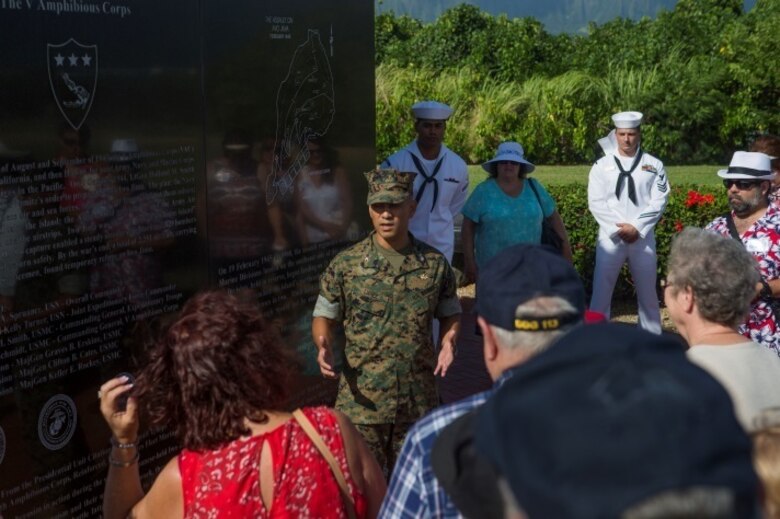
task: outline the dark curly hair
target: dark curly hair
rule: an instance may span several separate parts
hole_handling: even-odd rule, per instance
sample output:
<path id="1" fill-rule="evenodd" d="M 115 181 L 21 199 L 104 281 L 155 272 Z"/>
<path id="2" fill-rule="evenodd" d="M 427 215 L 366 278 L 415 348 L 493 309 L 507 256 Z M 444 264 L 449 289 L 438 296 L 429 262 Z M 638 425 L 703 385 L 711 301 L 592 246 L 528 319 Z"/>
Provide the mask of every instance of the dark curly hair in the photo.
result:
<path id="1" fill-rule="evenodd" d="M 152 425 L 172 427 L 184 447 L 191 450 L 210 450 L 250 433 L 245 423 L 246 418 L 262 424 L 267 418 L 265 411 L 283 410 L 290 379 L 296 368 L 296 360 L 283 346 L 274 328 L 263 317 L 257 308 L 224 291 L 210 291 L 195 295 L 184 305 L 176 319 L 153 345 L 149 354 L 149 362 L 139 375 L 135 387 L 135 395 Z"/>
<path id="2" fill-rule="evenodd" d="M 518 178 L 523 179 L 527 177 L 527 167 L 521 163 L 516 163 L 519 165 Z M 497 178 L 498 173 L 497 168 L 497 163 L 493 164 L 492 163 L 489 173 L 488 173 L 490 178 Z"/>

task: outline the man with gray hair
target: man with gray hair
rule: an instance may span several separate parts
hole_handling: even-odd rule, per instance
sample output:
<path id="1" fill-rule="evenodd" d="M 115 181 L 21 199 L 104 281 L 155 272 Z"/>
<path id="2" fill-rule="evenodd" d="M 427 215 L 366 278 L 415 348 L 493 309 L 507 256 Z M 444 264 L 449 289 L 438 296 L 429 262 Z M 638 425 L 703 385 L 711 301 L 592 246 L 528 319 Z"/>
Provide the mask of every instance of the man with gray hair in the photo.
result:
<path id="1" fill-rule="evenodd" d="M 440 431 L 463 414 L 478 407 L 511 376 L 512 370 L 544 350 L 555 341 L 582 322 L 585 314 L 585 293 L 580 277 L 569 262 L 550 249 L 535 245 L 521 244 L 505 249 L 487 263 L 477 287 L 477 321 L 483 335 L 483 353 L 487 369 L 494 382 L 493 389 L 437 409 L 419 421 L 409 430 L 403 445 L 379 516 L 390 518 L 461 517 L 450 498 L 442 489 L 432 470 L 431 461 L 431 448 Z"/>
<path id="2" fill-rule="evenodd" d="M 780 378 L 780 359 L 775 353 L 738 333 L 737 329 L 749 312 L 759 278 L 755 261 L 740 243 L 705 230 L 689 227 L 676 236 L 672 243 L 664 286 L 664 299 L 671 318 L 680 333 L 690 345 L 688 358 L 709 372 L 726 388 L 732 398 L 737 416 L 746 430 L 752 430 L 753 420 L 763 408 L 780 406 L 780 394 L 777 390 L 777 382 Z"/>

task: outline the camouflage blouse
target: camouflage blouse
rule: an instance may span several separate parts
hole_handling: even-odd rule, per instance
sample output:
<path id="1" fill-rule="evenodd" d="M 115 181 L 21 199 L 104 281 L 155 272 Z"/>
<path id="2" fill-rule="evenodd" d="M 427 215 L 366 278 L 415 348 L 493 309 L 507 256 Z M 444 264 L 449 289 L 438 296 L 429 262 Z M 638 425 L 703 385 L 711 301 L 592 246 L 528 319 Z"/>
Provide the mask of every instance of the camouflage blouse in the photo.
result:
<path id="1" fill-rule="evenodd" d="M 313 315 L 343 322 L 346 336 L 345 361 L 336 407 L 348 415 L 354 423 L 372 424 L 414 421 L 438 404 L 434 375 L 436 356 L 432 341 L 432 321 L 434 317 L 443 318 L 460 313 L 454 274 L 444 256 L 435 249 L 412 237 L 412 246 L 399 270 L 394 269 L 377 248 L 373 233 L 365 239 L 337 255 L 321 276 L 320 296 Z"/>

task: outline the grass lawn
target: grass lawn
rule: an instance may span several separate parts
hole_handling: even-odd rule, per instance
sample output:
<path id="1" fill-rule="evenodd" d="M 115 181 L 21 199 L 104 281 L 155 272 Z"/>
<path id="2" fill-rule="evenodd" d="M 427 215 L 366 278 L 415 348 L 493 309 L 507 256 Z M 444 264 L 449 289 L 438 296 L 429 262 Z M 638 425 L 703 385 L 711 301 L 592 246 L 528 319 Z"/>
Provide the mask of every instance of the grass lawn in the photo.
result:
<path id="1" fill-rule="evenodd" d="M 550 185 L 576 183 L 587 184 L 588 175 L 591 165 L 576 165 L 574 166 L 537 166 L 532 175 L 545 185 Z M 721 180 L 716 173 L 719 169 L 723 169 L 726 166 L 702 165 L 692 166 L 665 166 L 672 185 L 676 183 L 688 183 L 704 185 L 720 185 Z M 469 166 L 470 191 L 479 183 L 486 179 L 488 175 L 479 165 Z"/>

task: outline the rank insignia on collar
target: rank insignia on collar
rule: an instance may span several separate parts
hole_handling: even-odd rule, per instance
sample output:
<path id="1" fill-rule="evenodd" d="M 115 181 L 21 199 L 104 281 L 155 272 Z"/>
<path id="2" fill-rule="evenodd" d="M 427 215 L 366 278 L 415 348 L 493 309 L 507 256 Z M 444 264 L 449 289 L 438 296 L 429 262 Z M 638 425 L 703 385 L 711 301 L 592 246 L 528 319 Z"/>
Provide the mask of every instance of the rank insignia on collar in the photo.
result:
<path id="1" fill-rule="evenodd" d="M 646 164 L 642 166 L 642 170 L 645 171 L 647 171 L 653 173 L 657 173 L 657 169 L 651 165 L 647 164 Z"/>
<path id="2" fill-rule="evenodd" d="M 425 273 L 424 273 L 419 276 L 421 280 L 422 279 L 425 280 L 426 278 L 427 280 L 429 276 Z"/>

